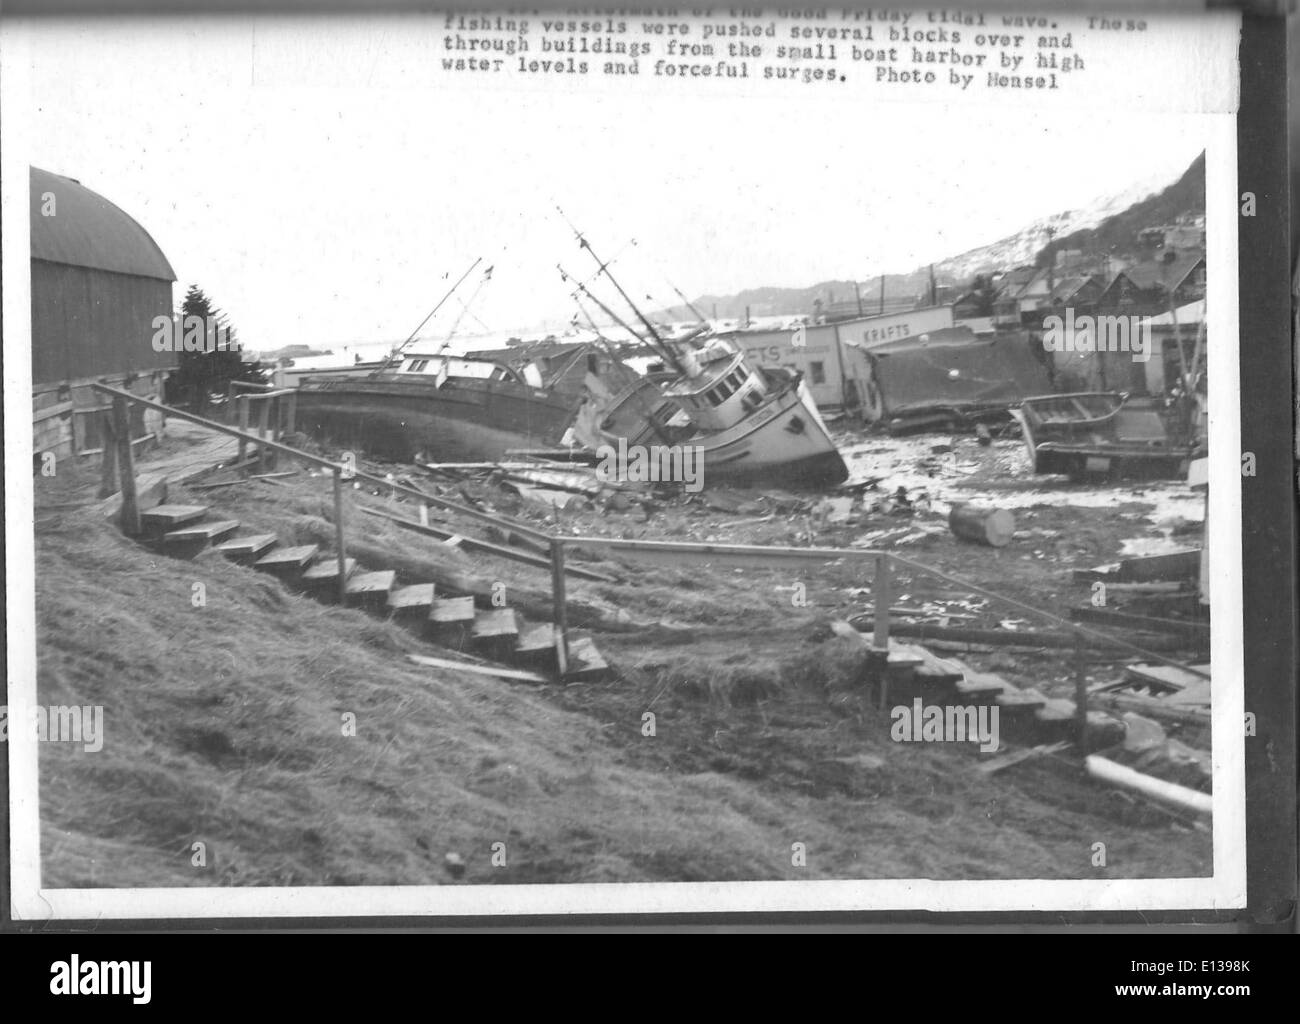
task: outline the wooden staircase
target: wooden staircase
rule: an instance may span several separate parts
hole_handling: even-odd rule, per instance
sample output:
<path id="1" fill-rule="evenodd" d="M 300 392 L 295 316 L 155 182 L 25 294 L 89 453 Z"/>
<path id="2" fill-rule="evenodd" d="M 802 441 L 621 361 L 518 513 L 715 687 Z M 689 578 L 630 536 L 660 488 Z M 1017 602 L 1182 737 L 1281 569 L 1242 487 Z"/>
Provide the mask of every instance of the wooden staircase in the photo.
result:
<path id="1" fill-rule="evenodd" d="M 559 675 L 555 629 L 551 623 L 526 623 L 516 610 L 506 607 L 477 608 L 471 595 L 440 592 L 432 582 L 400 583 L 394 570 L 366 571 L 351 557 L 344 559 L 344 599 L 347 605 L 402 624 L 433 644 L 495 662 L 532 669 L 570 682 L 605 678 L 609 668 L 589 636 L 569 634 L 567 671 Z M 287 586 L 324 603 L 339 603 L 339 558 L 316 544 L 282 547 L 274 534 L 235 535 L 241 524 L 233 519 L 209 519 L 210 506 L 163 504 L 141 513 L 142 542 L 168 555 L 189 558 L 210 547 L 231 561 L 274 576 Z"/>
<path id="2" fill-rule="evenodd" d="M 958 659 L 938 657 L 923 647 L 901 643 L 891 638 L 883 669 L 876 672 L 881 706 L 909 704 L 919 697 L 927 705 L 989 706 L 998 708 L 1001 735 L 1012 741 L 1047 742 L 1078 739 L 1076 704 L 1072 700 L 1048 698 L 1034 688 L 1022 689 L 996 674 L 977 671 Z M 1099 711 L 1088 711 L 1089 747 L 1108 745 L 1107 738 L 1113 741 L 1119 725 L 1114 717 Z M 869 632 L 860 635 L 869 646 L 873 638 Z"/>

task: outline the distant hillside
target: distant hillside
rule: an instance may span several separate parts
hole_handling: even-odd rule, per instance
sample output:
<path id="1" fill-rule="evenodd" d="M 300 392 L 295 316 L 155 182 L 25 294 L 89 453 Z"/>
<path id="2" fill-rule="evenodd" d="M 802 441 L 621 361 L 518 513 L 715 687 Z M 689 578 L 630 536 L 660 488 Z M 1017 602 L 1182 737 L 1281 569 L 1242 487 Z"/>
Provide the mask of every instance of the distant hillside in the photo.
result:
<path id="1" fill-rule="evenodd" d="M 1205 156 L 1201 153 L 1177 182 L 1155 195 L 1149 197 L 1106 219 L 1094 228 L 1079 230 L 1067 235 L 1056 237 L 1037 254 L 1035 266 L 1047 266 L 1059 249 L 1077 249 L 1089 252 L 1134 252 L 1138 247 L 1138 235 L 1144 228 L 1171 223 L 1180 215 L 1190 213 L 1203 214 L 1205 210 Z"/>
<path id="2" fill-rule="evenodd" d="M 1136 250 L 1138 233 L 1144 228 L 1172 222 L 1181 214 L 1205 212 L 1205 159 L 1202 153 L 1172 186 L 1166 178 L 1145 180 L 1117 194 L 1035 221 L 1012 235 L 933 264 L 938 284 L 967 284 L 976 274 L 1028 264 L 1044 265 L 1058 249 L 1129 252 Z M 692 303 L 705 317 L 728 319 L 769 316 L 811 313 L 815 301 L 844 303 L 861 298 L 864 310 L 880 308 L 881 278 L 875 277 L 856 284 L 848 280 L 826 281 L 804 288 L 770 286 L 748 289 L 732 295 L 703 295 Z M 886 309 L 912 305 L 929 288 L 929 267 L 922 267 L 906 273 L 885 274 L 884 291 Z M 694 317 L 686 306 L 676 306 L 655 314 L 671 321 Z"/>

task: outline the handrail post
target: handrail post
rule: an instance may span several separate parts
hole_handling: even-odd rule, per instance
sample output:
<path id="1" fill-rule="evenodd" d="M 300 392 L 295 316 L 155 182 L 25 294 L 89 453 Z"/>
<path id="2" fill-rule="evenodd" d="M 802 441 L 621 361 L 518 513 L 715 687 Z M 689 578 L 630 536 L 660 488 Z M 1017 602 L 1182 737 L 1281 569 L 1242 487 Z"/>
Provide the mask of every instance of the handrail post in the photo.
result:
<path id="1" fill-rule="evenodd" d="M 343 507 L 342 468 L 336 467 L 333 473 L 334 509 L 338 572 L 338 593 L 340 606 L 346 603 L 346 560 Z"/>
<path id="2" fill-rule="evenodd" d="M 567 634 L 567 607 L 565 584 L 564 550 L 563 541 L 558 537 L 553 537 L 550 546 L 552 577 L 553 616 L 558 671 L 561 678 L 568 674 L 569 656 Z"/>
<path id="3" fill-rule="evenodd" d="M 1084 661 L 1084 651 L 1081 645 L 1075 649 L 1075 694 L 1076 716 L 1079 733 L 1079 751 L 1085 754 L 1088 752 L 1087 741 L 1088 726 L 1087 713 L 1087 696 L 1086 667 Z"/>
<path id="4" fill-rule="evenodd" d="M 259 401 L 257 434 L 259 438 L 275 440 L 270 435 L 270 423 L 269 418 L 272 399 L 261 397 Z M 259 472 L 274 466 L 274 455 L 270 449 L 259 446 L 257 452 Z"/>
<path id="5" fill-rule="evenodd" d="M 238 415 L 238 426 L 241 433 L 247 432 L 249 416 L 248 394 L 242 393 L 237 397 Z M 237 466 L 241 474 L 245 472 L 244 466 L 247 444 L 245 438 L 240 437 L 238 449 Z"/>
<path id="6" fill-rule="evenodd" d="M 112 406 L 114 439 L 117 452 L 117 464 L 119 483 L 122 499 L 120 511 L 120 522 L 122 530 L 129 536 L 137 536 L 141 531 L 141 526 L 135 475 L 129 413 L 127 399 L 115 395 Z"/>
<path id="7" fill-rule="evenodd" d="M 117 449 L 115 444 L 111 406 L 100 406 L 98 411 L 101 447 L 101 483 L 98 497 L 102 499 L 111 497 L 117 490 Z"/>
<path id="8" fill-rule="evenodd" d="M 874 609 L 873 646 L 878 650 L 887 651 L 889 646 L 889 608 L 892 603 L 890 569 L 890 555 L 883 553 L 876 555 L 875 576 L 873 587 Z"/>

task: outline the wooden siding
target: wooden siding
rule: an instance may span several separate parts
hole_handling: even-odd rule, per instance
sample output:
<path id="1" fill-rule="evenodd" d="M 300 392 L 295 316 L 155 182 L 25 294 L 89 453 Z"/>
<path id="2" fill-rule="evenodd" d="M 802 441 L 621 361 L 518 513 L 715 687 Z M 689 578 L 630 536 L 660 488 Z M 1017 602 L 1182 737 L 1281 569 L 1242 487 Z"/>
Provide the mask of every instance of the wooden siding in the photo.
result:
<path id="1" fill-rule="evenodd" d="M 175 353 L 153 351 L 152 342 L 154 317 L 172 315 L 172 287 L 170 282 L 32 259 L 32 378 L 34 386 L 94 379 L 99 377 L 174 367 L 178 359 Z"/>

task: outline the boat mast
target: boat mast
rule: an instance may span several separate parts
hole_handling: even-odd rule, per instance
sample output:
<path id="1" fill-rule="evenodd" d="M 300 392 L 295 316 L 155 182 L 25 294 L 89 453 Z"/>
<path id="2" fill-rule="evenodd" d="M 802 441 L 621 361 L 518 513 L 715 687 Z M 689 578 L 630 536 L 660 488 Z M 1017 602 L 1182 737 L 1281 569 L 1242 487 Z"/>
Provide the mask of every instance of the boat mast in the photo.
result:
<path id="1" fill-rule="evenodd" d="M 608 265 L 600 260 L 585 237 L 572 223 L 557 204 L 556 209 L 574 233 L 581 248 L 586 249 L 598 265 L 599 271 L 610 281 L 656 342 L 658 348 L 666 355 L 676 371 L 683 376 L 687 376 L 686 371 L 676 354 L 658 333 L 654 326 L 630 298 L 608 269 Z"/>
<path id="2" fill-rule="evenodd" d="M 676 294 L 694 314 L 701 323 L 707 323 L 708 321 L 703 315 L 671 281 L 667 281 Z"/>
<path id="3" fill-rule="evenodd" d="M 561 274 L 563 282 L 567 283 L 572 280 L 577 290 L 592 300 L 608 316 L 619 326 L 643 344 L 645 344 L 661 356 L 676 364 L 672 353 L 656 335 L 653 342 L 648 340 L 632 328 L 598 297 L 577 280 L 567 273 L 561 265 L 557 263 L 557 268 Z"/>
<path id="4" fill-rule="evenodd" d="M 401 354 L 411 343 L 425 325 L 468 277 L 478 264 L 482 262 L 482 257 L 478 257 L 471 265 L 404 341 L 387 356 L 381 366 L 372 372 L 371 376 L 375 376 L 387 368 L 395 359 L 399 359 Z"/>
<path id="5" fill-rule="evenodd" d="M 657 438 L 666 444 L 671 445 L 672 441 L 654 414 L 655 410 L 649 407 L 639 389 L 632 392 L 638 409 Z M 605 338 L 590 313 L 578 297 L 578 290 L 571 296 L 596 333 L 599 343 L 612 360 L 621 362 L 609 339 Z M 574 281 L 578 289 L 590 298 L 621 327 L 644 344 L 644 340 L 596 297 L 592 294 L 579 282 Z M 570 277 L 562 267 L 556 264 L 566 284 Z"/>

